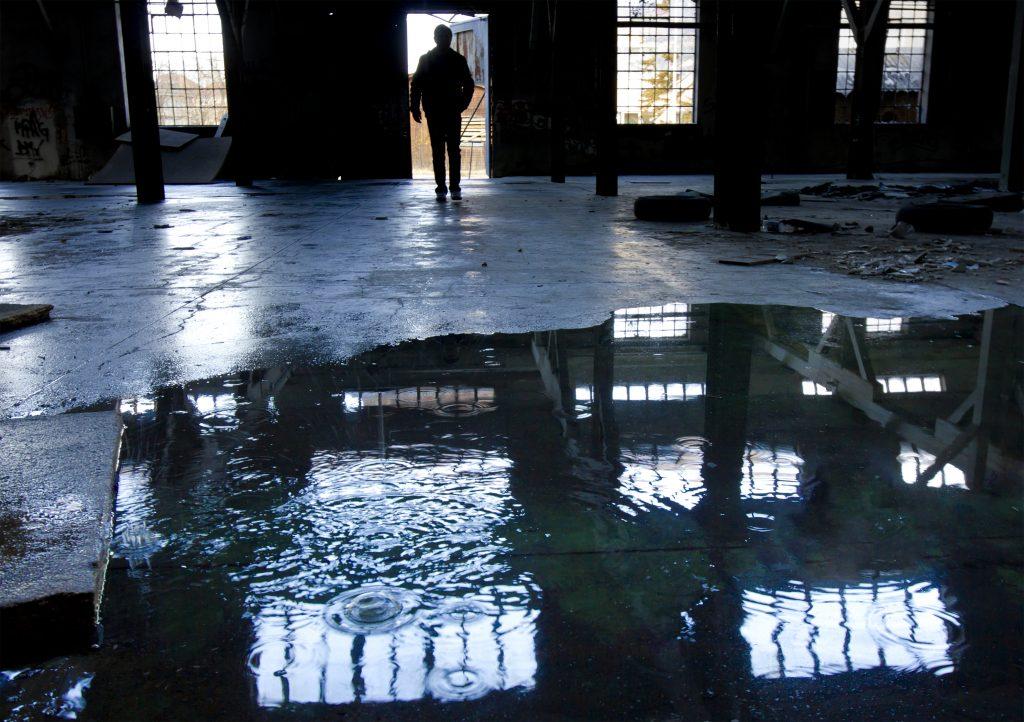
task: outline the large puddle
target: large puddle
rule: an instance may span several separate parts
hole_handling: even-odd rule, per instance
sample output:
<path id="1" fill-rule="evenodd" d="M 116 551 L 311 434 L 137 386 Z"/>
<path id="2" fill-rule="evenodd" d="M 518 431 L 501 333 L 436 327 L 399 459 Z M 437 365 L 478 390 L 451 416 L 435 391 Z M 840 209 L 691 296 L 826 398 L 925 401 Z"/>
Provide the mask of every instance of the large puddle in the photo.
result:
<path id="1" fill-rule="evenodd" d="M 861 717 L 867 712 L 898 720 L 936 717 L 1019 718 L 1022 700 L 1022 309 L 1010 308 L 947 320 L 840 317 L 807 308 L 675 304 L 619 310 L 600 327 L 513 335 L 444 337 L 377 349 L 338 367 L 274 367 L 201 382 L 122 402 L 126 433 L 118 490 L 115 536 L 102 613 L 104 641 L 93 653 L 3 675 L 3 711 L 12 719 L 49 715 L 99 719 L 242 719 L 289 716 L 313 719 L 772 719 Z"/>

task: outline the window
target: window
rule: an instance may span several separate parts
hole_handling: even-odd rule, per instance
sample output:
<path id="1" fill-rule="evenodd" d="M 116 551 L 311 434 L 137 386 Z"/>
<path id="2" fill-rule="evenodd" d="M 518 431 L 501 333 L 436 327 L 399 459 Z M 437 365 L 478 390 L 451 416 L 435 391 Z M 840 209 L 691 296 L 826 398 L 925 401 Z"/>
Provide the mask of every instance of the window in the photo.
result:
<path id="1" fill-rule="evenodd" d="M 695 103 L 697 50 L 697 0 L 618 0 L 617 119 L 618 124 L 687 124 L 695 122 Z"/>
<path id="2" fill-rule="evenodd" d="M 932 29 L 932 12 L 930 0 L 892 0 L 889 10 L 878 121 L 889 123 L 923 123 L 925 119 L 928 76 Z M 836 86 L 836 123 L 850 123 L 850 109 L 849 96 L 853 89 L 856 60 L 856 42 L 843 7 L 840 30 Z"/>
<path id="3" fill-rule="evenodd" d="M 164 14 L 165 2 L 148 2 L 150 21 L 150 37 L 159 124 L 163 126 L 216 126 L 227 111 L 226 80 L 220 17 L 215 2 L 194 2 L 183 0 L 184 12 L 180 18 Z"/>

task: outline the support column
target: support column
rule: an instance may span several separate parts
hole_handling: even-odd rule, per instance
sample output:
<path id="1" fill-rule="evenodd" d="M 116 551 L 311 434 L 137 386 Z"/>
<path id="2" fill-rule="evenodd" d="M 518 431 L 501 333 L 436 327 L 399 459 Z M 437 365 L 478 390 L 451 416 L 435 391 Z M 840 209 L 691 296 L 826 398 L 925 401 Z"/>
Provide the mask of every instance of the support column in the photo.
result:
<path id="1" fill-rule="evenodd" d="M 859 6 L 851 2 L 844 3 L 849 21 L 854 32 L 857 46 L 854 85 L 851 95 L 851 116 L 847 179 L 873 180 L 874 154 L 874 127 L 877 117 L 880 103 L 889 7 L 889 0 L 863 0 Z"/>
<path id="2" fill-rule="evenodd" d="M 763 29 L 757 21 L 760 11 L 758 3 L 741 0 L 720 0 L 716 4 L 716 71 L 714 120 L 715 134 L 714 221 L 717 226 L 744 232 L 760 230 L 760 174 L 762 149 L 760 135 L 763 119 L 759 117 L 758 80 L 761 76 Z"/>
<path id="3" fill-rule="evenodd" d="M 164 201 L 165 194 L 149 35 L 149 24 L 146 0 L 120 0 L 119 5 L 127 98 L 131 132 L 135 182 L 138 202 L 144 204 Z"/>
<path id="4" fill-rule="evenodd" d="M 562 77 L 561 69 L 562 61 L 561 44 L 558 31 L 558 0 L 552 3 L 549 31 L 551 46 L 550 89 L 550 157 L 551 183 L 565 183 L 565 109 L 561 85 Z"/>
<path id="5" fill-rule="evenodd" d="M 588 11 L 596 14 L 597 71 L 596 76 L 597 148 L 596 193 L 601 196 L 618 196 L 618 185 L 616 97 L 617 51 L 617 3 L 613 0 L 601 0 L 588 7 Z"/>
<path id="6" fill-rule="evenodd" d="M 247 103 L 249 94 L 246 79 L 243 43 L 244 21 L 248 3 L 235 0 L 217 0 L 217 6 L 221 21 L 224 47 L 227 93 L 228 97 L 230 134 L 232 138 L 231 157 L 231 166 L 237 187 L 251 187 L 253 183 L 250 153 L 251 126 Z"/>
<path id="7" fill-rule="evenodd" d="M 1017 0 L 1013 29 L 1013 41 L 1008 83 L 1007 98 L 1003 137 L 1000 189 L 1006 192 L 1024 192 L 1024 136 L 1024 98 L 1024 66 L 1022 60 L 1024 37 L 1024 0 Z"/>

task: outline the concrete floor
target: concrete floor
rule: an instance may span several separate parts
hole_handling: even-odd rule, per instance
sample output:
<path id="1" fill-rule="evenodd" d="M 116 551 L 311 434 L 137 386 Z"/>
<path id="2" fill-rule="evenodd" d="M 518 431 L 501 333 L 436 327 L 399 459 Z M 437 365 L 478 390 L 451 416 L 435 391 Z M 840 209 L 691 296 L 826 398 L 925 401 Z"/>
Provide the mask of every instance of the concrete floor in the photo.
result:
<path id="1" fill-rule="evenodd" d="M 863 226 L 873 223 L 880 237 L 892 222 L 899 201 L 854 202 L 807 199 L 800 208 L 764 208 L 765 215 L 841 221 L 859 217 L 861 228 L 838 236 L 798 237 L 720 232 L 705 224 L 660 224 L 635 221 L 631 208 L 635 196 L 693 188 L 710 193 L 713 181 L 707 175 L 672 178 L 623 178 L 619 198 L 596 198 L 591 178 L 572 179 L 563 186 L 528 178 L 468 182 L 462 204 L 437 204 L 428 182 L 387 181 L 305 184 L 266 181 L 247 191 L 227 184 L 170 187 L 165 204 L 137 207 L 132 188 L 62 183 L 0 183 L 0 214 L 7 222 L 7 235 L 0 236 L 0 302 L 54 304 L 53 321 L 1 337 L 0 419 L 59 412 L 216 374 L 289 362 L 304 364 L 339 360 L 376 344 L 452 332 L 505 332 L 595 324 L 617 307 L 684 301 L 792 304 L 858 316 L 944 316 L 1024 301 L 1022 267 L 954 274 L 925 285 L 859 278 L 826 271 L 833 253 L 866 242 Z M 1024 222 L 1020 213 L 996 216 L 1003 235 L 969 239 L 992 255 L 1012 255 L 1024 238 Z M 717 258 L 752 252 L 787 252 L 812 250 L 813 256 L 797 264 L 745 268 L 718 264 Z M 839 176 L 782 176 L 765 180 L 766 189 L 799 188 Z M 886 176 L 894 182 L 934 182 L 947 176 Z"/>

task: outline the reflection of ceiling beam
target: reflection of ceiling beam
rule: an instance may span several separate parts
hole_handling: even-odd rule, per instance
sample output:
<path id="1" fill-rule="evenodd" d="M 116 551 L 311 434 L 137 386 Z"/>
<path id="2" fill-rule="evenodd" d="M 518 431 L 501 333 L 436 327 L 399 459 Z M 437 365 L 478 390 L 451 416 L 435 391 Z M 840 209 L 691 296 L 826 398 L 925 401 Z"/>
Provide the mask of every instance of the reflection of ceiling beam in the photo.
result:
<path id="1" fill-rule="evenodd" d="M 936 461 L 919 476 L 918 483 L 925 483 L 948 463 L 953 463 L 964 471 L 969 486 L 973 487 L 983 471 L 975 463 L 979 454 L 987 454 L 989 469 L 1000 472 L 1008 471 L 1000 453 L 979 433 L 980 411 L 977 401 L 984 393 L 991 338 L 992 312 L 986 312 L 983 329 L 977 388 L 949 419 L 936 418 L 934 432 L 904 419 L 897 413 L 885 408 L 875 400 L 876 385 L 814 350 L 801 350 L 785 345 L 777 339 L 759 337 L 758 343 L 765 352 L 804 378 L 834 390 L 835 394 L 885 428 L 936 457 Z M 965 429 L 958 424 L 972 406 L 975 412 L 969 425 Z"/>

